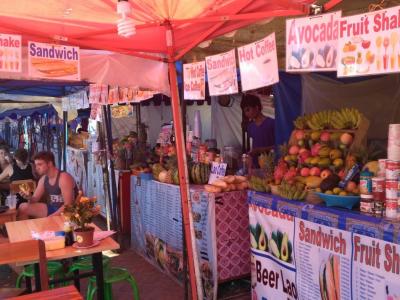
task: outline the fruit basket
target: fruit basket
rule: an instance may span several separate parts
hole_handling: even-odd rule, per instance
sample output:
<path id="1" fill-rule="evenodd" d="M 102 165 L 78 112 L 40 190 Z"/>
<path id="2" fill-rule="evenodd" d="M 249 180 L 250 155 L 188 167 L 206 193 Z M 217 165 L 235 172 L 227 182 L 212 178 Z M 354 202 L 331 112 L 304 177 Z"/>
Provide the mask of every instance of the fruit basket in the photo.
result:
<path id="1" fill-rule="evenodd" d="M 325 203 L 327 206 L 332 207 L 330 206 L 341 207 L 346 208 L 351 210 L 354 206 L 360 202 L 360 197 L 358 196 L 343 196 L 326 194 L 322 193 L 316 193 L 318 192 L 314 193 L 319 196 Z"/>

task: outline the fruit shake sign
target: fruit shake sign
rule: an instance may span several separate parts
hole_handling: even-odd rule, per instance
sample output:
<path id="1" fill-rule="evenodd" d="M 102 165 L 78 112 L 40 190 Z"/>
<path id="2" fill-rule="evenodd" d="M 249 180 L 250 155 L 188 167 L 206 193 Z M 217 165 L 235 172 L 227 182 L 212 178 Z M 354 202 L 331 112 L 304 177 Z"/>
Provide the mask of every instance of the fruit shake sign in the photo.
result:
<path id="1" fill-rule="evenodd" d="M 341 12 L 336 12 L 306 18 L 290 19 L 286 20 L 286 69 L 288 72 L 315 71 L 331 71 L 336 70 L 337 60 L 337 56 L 338 28 L 341 15 Z"/>
<path id="2" fill-rule="evenodd" d="M 342 18 L 339 25 L 339 40 L 338 47 L 339 57 L 337 73 L 338 77 L 351 76 L 357 76 L 388 73 L 400 72 L 400 6 L 369 13 Z"/>
<path id="3" fill-rule="evenodd" d="M 263 39 L 245 46 L 238 48 L 239 63 L 240 69 L 242 89 L 244 91 L 255 89 L 262 87 L 271 85 L 279 81 L 278 67 L 276 47 L 275 37 L 275 33 L 274 33 Z"/>
<path id="4" fill-rule="evenodd" d="M 62 45 L 58 45 L 34 42 L 29 42 L 28 47 L 28 57 L 29 75 L 34 78 L 56 79 L 69 80 L 80 80 L 80 64 L 79 47 L 75 47 Z"/>
<path id="5" fill-rule="evenodd" d="M 17 35 L 4 34 L 0 34 L 0 72 L 22 72 L 21 56 L 22 51 L 21 36 Z"/>
<path id="6" fill-rule="evenodd" d="M 184 99 L 193 100 L 205 100 L 205 60 L 200 62 L 193 63 L 187 64 L 183 64 L 184 89 Z"/>

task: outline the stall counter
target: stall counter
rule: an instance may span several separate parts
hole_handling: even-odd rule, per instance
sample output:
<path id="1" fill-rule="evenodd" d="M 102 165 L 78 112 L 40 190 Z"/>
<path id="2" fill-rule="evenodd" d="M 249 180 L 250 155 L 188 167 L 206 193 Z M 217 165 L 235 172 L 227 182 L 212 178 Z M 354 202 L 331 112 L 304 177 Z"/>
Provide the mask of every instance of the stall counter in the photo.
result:
<path id="1" fill-rule="evenodd" d="M 247 193 L 243 191 L 239 191 L 216 194 L 206 192 L 201 186 L 190 186 L 190 196 L 192 208 L 191 215 L 193 219 L 199 264 L 202 278 L 202 290 L 205 295 L 204 299 L 216 299 L 218 283 L 250 275 L 250 259 L 248 229 L 248 216 Z M 181 281 L 183 277 L 182 270 L 182 221 L 180 191 L 179 186 L 161 183 L 148 178 L 131 176 L 131 241 L 133 248 L 147 259 L 172 277 Z"/>
<path id="2" fill-rule="evenodd" d="M 400 295 L 400 270 L 399 221 L 365 215 L 353 210 L 326 207 L 325 205 L 313 205 L 303 202 L 288 200 L 269 194 L 248 192 L 251 249 L 252 299 L 345 299 L 389 299 L 390 295 L 394 299 Z"/>

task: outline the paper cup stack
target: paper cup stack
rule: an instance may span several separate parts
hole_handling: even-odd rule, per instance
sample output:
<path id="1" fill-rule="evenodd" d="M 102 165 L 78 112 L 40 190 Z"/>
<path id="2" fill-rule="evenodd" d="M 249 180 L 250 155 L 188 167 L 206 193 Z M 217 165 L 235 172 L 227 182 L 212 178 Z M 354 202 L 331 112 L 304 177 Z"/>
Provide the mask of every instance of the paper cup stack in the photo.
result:
<path id="1" fill-rule="evenodd" d="M 399 214 L 398 210 L 400 206 L 399 203 L 400 198 L 399 187 L 400 163 L 400 124 L 390 124 L 388 134 L 388 158 L 385 162 L 385 182 L 386 200 L 385 204 L 386 208 L 386 216 L 389 218 L 397 218 Z M 380 161 L 380 166 L 384 163 Z M 383 171 L 380 169 L 381 175 Z"/>

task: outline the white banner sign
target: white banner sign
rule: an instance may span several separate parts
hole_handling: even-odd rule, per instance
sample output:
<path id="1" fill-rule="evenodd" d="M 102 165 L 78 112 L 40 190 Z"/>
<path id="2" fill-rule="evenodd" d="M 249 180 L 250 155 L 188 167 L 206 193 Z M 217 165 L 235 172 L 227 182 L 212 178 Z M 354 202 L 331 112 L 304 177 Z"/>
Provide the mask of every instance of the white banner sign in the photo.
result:
<path id="1" fill-rule="evenodd" d="M 212 56 L 206 57 L 207 75 L 208 80 L 208 84 L 210 96 L 233 94 L 238 93 L 238 85 L 236 67 L 236 62 L 235 51 L 234 49 L 228 52 Z"/>
<path id="2" fill-rule="evenodd" d="M 337 70 L 338 77 L 351 76 L 357 76 L 400 72 L 400 31 L 400 6 L 369 13 L 342 18 L 340 22 L 338 52 L 339 50 L 339 64 Z"/>
<path id="3" fill-rule="evenodd" d="M 279 81 L 277 54 L 275 36 L 275 32 L 263 39 L 242 47 L 238 48 L 239 63 L 240 69 L 242 90 L 245 91 L 255 89 L 273 84 Z"/>
<path id="4" fill-rule="evenodd" d="M 200 61 L 202 62 L 198 62 L 187 64 L 183 64 L 183 68 L 184 90 L 184 99 L 191 100 L 205 100 L 205 61 Z"/>
<path id="5" fill-rule="evenodd" d="M 291 300 L 298 299 L 298 288 L 296 284 L 296 276 L 295 259 L 293 250 L 294 240 L 294 217 L 252 204 L 249 204 L 249 212 L 251 252 L 251 269 L 252 299 L 287 299 Z"/>
<path id="6" fill-rule="evenodd" d="M 35 78 L 70 80 L 80 80 L 80 64 L 79 47 L 32 42 L 28 42 L 28 62 L 29 76 Z"/>
<path id="7" fill-rule="evenodd" d="M 0 34 L 0 71 L 5 72 L 22 72 L 22 49 L 21 36 L 17 35 L 4 34 Z"/>
<path id="8" fill-rule="evenodd" d="M 337 62 L 337 50 L 339 23 L 342 12 L 338 12 L 302 18 L 286 20 L 286 69 L 288 72 L 311 71 L 329 71 L 336 70 Z"/>

